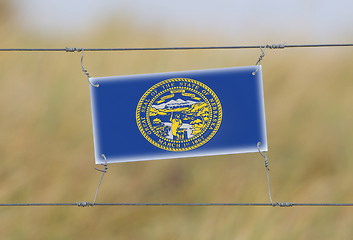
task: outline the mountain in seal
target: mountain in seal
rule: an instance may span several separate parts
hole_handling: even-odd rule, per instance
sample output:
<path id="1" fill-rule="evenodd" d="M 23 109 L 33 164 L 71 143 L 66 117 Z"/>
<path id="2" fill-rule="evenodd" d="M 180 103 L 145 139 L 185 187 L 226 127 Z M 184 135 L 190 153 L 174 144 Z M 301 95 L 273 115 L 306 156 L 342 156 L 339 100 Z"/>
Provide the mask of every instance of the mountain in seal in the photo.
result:
<path id="1" fill-rule="evenodd" d="M 185 100 L 187 101 L 180 99 L 176 99 L 178 100 L 172 100 L 166 103 L 164 103 L 157 105 L 152 105 L 153 108 L 158 109 L 163 109 L 167 108 L 168 109 L 173 108 L 188 107 L 193 105 L 197 103 L 199 103 L 194 101 L 189 100 Z"/>

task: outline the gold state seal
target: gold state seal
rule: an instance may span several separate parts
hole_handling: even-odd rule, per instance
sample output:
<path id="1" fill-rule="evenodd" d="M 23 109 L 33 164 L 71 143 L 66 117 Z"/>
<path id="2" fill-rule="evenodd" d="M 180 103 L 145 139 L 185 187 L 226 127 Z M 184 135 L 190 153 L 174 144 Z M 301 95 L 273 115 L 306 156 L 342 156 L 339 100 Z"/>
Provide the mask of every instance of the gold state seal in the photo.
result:
<path id="1" fill-rule="evenodd" d="M 159 148 L 169 151 L 187 151 L 200 147 L 212 139 L 220 127 L 222 120 L 222 109 L 220 101 L 214 92 L 206 85 L 196 80 L 185 78 L 173 78 L 162 81 L 156 84 L 146 91 L 139 101 L 136 111 L 136 119 L 138 128 L 144 137 L 152 144 Z"/>

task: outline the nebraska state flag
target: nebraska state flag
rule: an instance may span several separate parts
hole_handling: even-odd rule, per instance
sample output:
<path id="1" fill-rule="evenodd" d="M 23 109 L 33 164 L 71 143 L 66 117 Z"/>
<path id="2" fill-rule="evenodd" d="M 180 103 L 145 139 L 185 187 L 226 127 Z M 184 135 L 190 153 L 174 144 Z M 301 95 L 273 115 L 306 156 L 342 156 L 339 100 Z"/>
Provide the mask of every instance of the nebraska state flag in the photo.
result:
<path id="1" fill-rule="evenodd" d="M 267 145 L 264 100 L 261 67 L 254 76 L 257 66 L 243 67 L 149 74 L 93 78 L 89 80 L 94 84 L 99 84 L 99 87 L 90 86 L 95 154 L 95 159 L 97 164 L 103 163 L 102 153 L 106 156 L 108 163 L 202 156 L 251 152 L 258 151 L 256 143 L 261 142 L 260 149 L 267 152 Z"/>

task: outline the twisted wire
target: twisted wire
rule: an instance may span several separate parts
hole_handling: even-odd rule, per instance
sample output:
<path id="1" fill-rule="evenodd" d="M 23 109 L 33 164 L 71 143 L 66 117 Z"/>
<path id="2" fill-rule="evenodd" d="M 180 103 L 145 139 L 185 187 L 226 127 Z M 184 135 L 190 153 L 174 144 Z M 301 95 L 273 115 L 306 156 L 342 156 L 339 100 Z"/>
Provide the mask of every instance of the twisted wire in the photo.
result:
<path id="1" fill-rule="evenodd" d="M 257 145 L 258 150 L 260 154 L 265 160 L 265 164 L 267 179 L 268 193 L 270 201 L 273 206 L 277 205 L 273 203 L 271 193 L 270 184 L 269 173 L 270 169 L 269 168 L 269 164 L 268 159 L 265 152 L 261 152 L 260 148 L 261 142 L 258 142 Z"/>
<path id="2" fill-rule="evenodd" d="M 108 167 L 107 167 L 108 165 L 107 160 L 104 154 L 100 155 L 104 158 L 105 162 L 106 163 L 102 164 L 104 167 L 104 169 L 103 170 L 96 168 L 94 168 L 98 171 L 102 172 L 102 173 L 99 184 L 98 185 L 95 195 L 94 200 L 92 204 L 93 207 L 95 205 L 98 193 L 100 187 L 104 176 L 107 171 Z"/>
<path id="3" fill-rule="evenodd" d="M 255 75 L 257 75 L 255 74 L 259 71 L 260 67 L 260 63 L 265 55 L 265 52 L 266 48 L 270 45 L 266 45 L 264 48 L 260 47 L 261 53 L 258 60 L 255 65 L 257 66 L 257 67 L 256 71 L 251 74 Z M 272 48 L 275 49 L 277 48 Z M 271 45 L 270 47 L 272 47 Z"/>
<path id="4" fill-rule="evenodd" d="M 99 84 L 93 84 L 90 80 L 90 75 L 86 69 L 85 69 L 83 65 L 84 53 L 84 49 L 82 48 L 83 49 L 73 48 L 65 48 L 68 50 L 65 50 L 71 52 L 78 51 L 82 51 L 81 62 L 81 67 L 82 71 L 87 77 L 87 79 L 90 85 L 94 87 L 99 87 Z"/>

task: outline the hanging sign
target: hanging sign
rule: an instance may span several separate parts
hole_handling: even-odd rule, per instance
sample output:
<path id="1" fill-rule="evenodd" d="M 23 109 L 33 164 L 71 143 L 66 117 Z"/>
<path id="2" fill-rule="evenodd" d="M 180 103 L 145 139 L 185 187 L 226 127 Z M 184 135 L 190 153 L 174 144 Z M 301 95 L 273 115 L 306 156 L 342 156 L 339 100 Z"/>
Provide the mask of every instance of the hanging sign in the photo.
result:
<path id="1" fill-rule="evenodd" d="M 125 76 L 90 78 L 91 84 L 98 84 L 99 87 L 90 86 L 92 111 L 94 143 L 96 164 L 105 163 L 102 154 L 106 156 L 108 163 L 202 156 L 254 152 L 258 151 L 257 143 L 261 142 L 260 151 L 267 151 L 267 143 L 261 67 L 256 74 L 257 66 L 244 67 L 149 74 Z"/>

